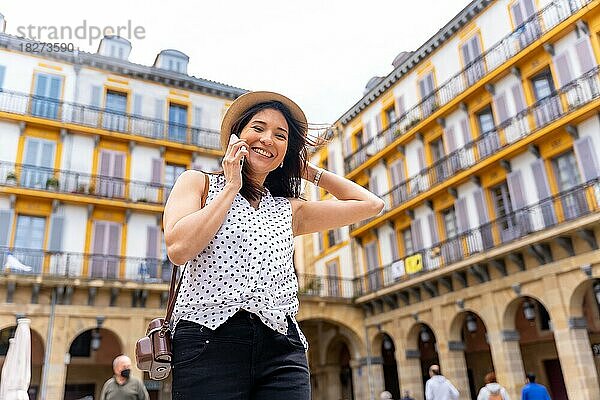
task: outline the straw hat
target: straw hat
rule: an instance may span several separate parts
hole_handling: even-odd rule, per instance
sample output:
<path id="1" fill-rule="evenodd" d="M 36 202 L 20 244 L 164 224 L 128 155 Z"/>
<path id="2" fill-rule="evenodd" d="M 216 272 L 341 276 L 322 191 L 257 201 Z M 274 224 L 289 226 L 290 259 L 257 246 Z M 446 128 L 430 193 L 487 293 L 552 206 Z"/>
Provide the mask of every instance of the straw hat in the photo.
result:
<path id="1" fill-rule="evenodd" d="M 293 118 L 305 127 L 307 127 L 307 120 L 305 114 L 297 104 L 288 98 L 278 93 L 266 91 L 255 91 L 246 93 L 237 98 L 228 109 L 221 123 L 221 135 L 220 139 L 221 147 L 226 150 L 231 132 L 232 126 L 237 119 L 247 110 L 257 104 L 272 101 L 278 101 L 288 108 L 291 113 Z"/>

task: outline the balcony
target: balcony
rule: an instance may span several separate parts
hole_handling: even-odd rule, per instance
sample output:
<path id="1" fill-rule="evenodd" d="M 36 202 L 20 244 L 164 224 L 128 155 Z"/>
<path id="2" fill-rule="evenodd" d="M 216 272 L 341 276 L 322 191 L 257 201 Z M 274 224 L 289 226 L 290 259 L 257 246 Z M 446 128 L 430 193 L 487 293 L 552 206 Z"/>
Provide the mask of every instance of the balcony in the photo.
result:
<path id="1" fill-rule="evenodd" d="M 165 186 L 146 182 L 122 179 L 108 176 L 94 175 L 70 171 L 52 169 L 24 164 L 17 164 L 0 161 L 0 185 L 39 190 L 50 192 L 81 195 L 91 197 L 157 205 L 162 205 L 166 200 L 169 188 Z"/>
<path id="2" fill-rule="evenodd" d="M 161 283 L 170 281 L 172 265 L 166 260 L 136 257 L 129 257 L 95 254 L 87 254 L 71 252 L 52 252 L 41 250 L 0 247 L 0 264 L 4 269 L 4 273 L 8 272 L 23 275 L 45 275 L 57 278 L 75 278 L 134 281 L 145 283 Z M 123 277 L 120 273 L 121 270 L 125 271 Z M 84 274 L 86 267 L 88 272 Z"/>
<path id="3" fill-rule="evenodd" d="M 71 125 L 95 128 L 106 131 L 120 133 L 154 139 L 166 140 L 172 142 L 196 146 L 211 150 L 220 150 L 220 136 L 218 131 L 178 124 L 174 124 L 164 120 L 148 118 L 130 114 L 113 112 L 109 110 L 88 105 L 59 101 L 53 99 L 10 91 L 0 91 L 0 112 L 17 115 L 34 117 L 61 123 L 67 128 Z"/>
<path id="4" fill-rule="evenodd" d="M 506 244 L 515 242 L 532 233 L 539 232 L 582 217 L 600 211 L 600 179 L 596 179 L 587 183 L 576 186 L 569 190 L 520 209 L 502 217 L 436 244 L 411 255 L 419 254 L 422 258 L 422 270 L 414 274 L 405 274 L 404 269 L 406 258 L 396 260 L 388 265 L 382 266 L 357 279 L 355 286 L 357 297 L 400 282 L 409 280 L 413 277 L 449 266 L 477 254 L 481 254 L 493 248 L 497 248 Z"/>
<path id="5" fill-rule="evenodd" d="M 421 122 L 434 114 L 443 106 L 447 104 L 477 84 L 479 80 L 497 70 L 543 35 L 593 1 L 594 0 L 556 0 L 533 15 L 521 25 L 467 65 L 459 72 L 443 83 L 434 91 L 417 104 L 403 114 L 386 128 L 363 144 L 351 154 L 345 157 L 345 172 L 348 174 L 363 164 L 371 157 L 383 150 L 401 137 L 417 131 L 414 127 L 421 126 Z"/>
<path id="6" fill-rule="evenodd" d="M 548 126 L 553 122 L 566 116 L 600 97 L 600 67 L 596 67 L 563 87 L 551 95 L 499 124 L 495 128 L 458 149 L 417 174 L 400 183 L 381 196 L 385 203 L 383 215 L 399 207 L 408 201 L 443 183 L 455 175 L 467 171 L 472 175 L 480 162 L 490 158 L 495 155 L 501 150 L 514 145 L 518 146 L 521 141 Z M 373 217 L 352 226 L 353 231 L 368 224 L 379 217 Z"/>
<path id="7" fill-rule="evenodd" d="M 320 297 L 327 298 L 345 298 L 350 299 L 354 297 L 355 289 L 355 280 L 351 278 L 342 278 L 334 276 L 324 276 L 308 274 L 298 274 L 299 295 Z"/>

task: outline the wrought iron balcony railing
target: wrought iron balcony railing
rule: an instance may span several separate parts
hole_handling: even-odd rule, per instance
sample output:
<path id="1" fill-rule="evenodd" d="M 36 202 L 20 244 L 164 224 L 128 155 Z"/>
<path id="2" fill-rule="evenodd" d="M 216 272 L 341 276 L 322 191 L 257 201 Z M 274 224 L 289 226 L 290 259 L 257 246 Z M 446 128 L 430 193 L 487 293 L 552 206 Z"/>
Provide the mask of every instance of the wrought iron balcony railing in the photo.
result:
<path id="1" fill-rule="evenodd" d="M 18 164 L 0 161 L 0 185 L 56 192 L 82 195 L 142 203 L 157 204 L 165 204 L 170 188 L 162 185 L 107 176 L 86 174 L 72 171 L 54 169 L 24 164 Z"/>
<path id="2" fill-rule="evenodd" d="M 440 184 L 456 174 L 469 169 L 484 160 L 492 156 L 502 149 L 517 143 L 522 139 L 536 132 L 550 124 L 600 97 L 600 67 L 597 67 L 569 83 L 559 90 L 499 124 L 495 128 L 470 142 L 411 177 L 400 183 L 387 192 L 380 195 L 385 203 L 382 213 L 384 214 Z M 352 226 L 353 230 L 369 223 L 379 217 L 373 217 Z"/>
<path id="3" fill-rule="evenodd" d="M 575 186 L 561 193 L 515 211 L 502 217 L 469 230 L 410 255 L 420 254 L 422 258 L 422 270 L 413 275 L 405 273 L 405 261 L 408 257 L 399 259 L 389 264 L 373 269 L 363 276 L 357 279 L 355 287 L 359 296 L 396 283 L 408 280 L 414 276 L 443 268 L 472 256 L 502 245 L 522 239 L 526 235 L 544 230 L 569 221 L 600 211 L 600 180 L 596 179 L 589 182 Z"/>
<path id="4" fill-rule="evenodd" d="M 299 274 L 298 277 L 299 295 L 335 298 L 353 298 L 355 291 L 354 284 L 354 279 L 350 278 L 342 278 L 335 276 L 323 276 L 311 274 Z"/>
<path id="5" fill-rule="evenodd" d="M 0 263 L 5 273 L 8 272 L 26 275 L 46 275 L 55 277 L 74 278 L 84 278 L 114 280 L 125 280 L 152 283 L 169 282 L 172 269 L 170 261 L 150 258 L 134 257 L 125 257 L 112 255 L 94 254 L 87 254 L 72 252 L 54 252 L 32 249 L 0 247 Z M 122 278 L 120 271 L 124 271 Z M 88 274 L 83 274 L 86 269 Z"/>
<path id="6" fill-rule="evenodd" d="M 218 131 L 203 128 L 193 127 L 159 119 L 154 119 L 132 114 L 117 112 L 89 105 L 61 101 L 54 99 L 11 91 L 0 91 L 0 112 L 31 116 L 71 124 L 95 128 L 154 139 L 159 139 L 197 146 L 205 149 L 220 150 L 220 137 Z"/>
<path id="7" fill-rule="evenodd" d="M 376 154 L 405 134 L 444 105 L 450 102 L 475 84 L 482 78 L 500 67 L 539 38 L 578 11 L 593 0 L 555 0 L 534 14 L 512 32 L 468 64 L 460 71 L 442 84 L 434 91 L 425 97 L 417 104 L 401 115 L 387 127 L 361 145 L 353 152 L 345 157 L 345 172 L 349 173 L 364 163 L 372 156 Z"/>

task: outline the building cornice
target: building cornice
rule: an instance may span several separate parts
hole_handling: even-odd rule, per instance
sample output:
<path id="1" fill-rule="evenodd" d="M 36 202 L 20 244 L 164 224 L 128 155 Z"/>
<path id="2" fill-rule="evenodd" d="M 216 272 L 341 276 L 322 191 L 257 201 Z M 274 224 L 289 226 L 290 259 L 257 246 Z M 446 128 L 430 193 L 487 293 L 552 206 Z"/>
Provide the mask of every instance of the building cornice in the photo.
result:
<path id="1" fill-rule="evenodd" d="M 86 66 L 100 69 L 110 73 L 114 73 L 148 81 L 161 83 L 167 86 L 198 92 L 209 95 L 234 99 L 247 92 L 247 90 L 197 77 L 170 71 L 150 66 L 141 65 L 124 60 L 76 50 L 75 52 L 50 52 L 36 53 L 38 56 L 72 64 Z M 40 43 L 35 41 L 3 33 L 0 33 L 0 48 L 5 48 L 13 51 L 22 52 L 22 45 Z"/>
<path id="2" fill-rule="evenodd" d="M 474 0 L 461 11 L 450 21 L 433 36 L 422 45 L 409 57 L 389 74 L 385 77 L 346 112 L 342 116 L 339 120 L 342 124 L 346 124 L 377 99 L 395 83 L 410 72 L 425 59 L 438 48 L 448 41 L 451 37 L 481 12 L 486 7 L 494 0 Z"/>

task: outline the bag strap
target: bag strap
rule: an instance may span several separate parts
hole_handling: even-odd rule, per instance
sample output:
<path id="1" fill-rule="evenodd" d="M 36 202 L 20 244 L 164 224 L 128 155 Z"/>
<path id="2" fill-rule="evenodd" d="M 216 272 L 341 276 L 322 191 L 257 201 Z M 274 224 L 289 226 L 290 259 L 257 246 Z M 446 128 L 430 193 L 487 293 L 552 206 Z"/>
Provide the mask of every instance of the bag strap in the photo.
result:
<path id="1" fill-rule="evenodd" d="M 185 270 L 185 265 L 181 272 L 180 281 L 176 283 L 177 279 L 175 269 L 173 269 L 170 283 L 169 294 L 165 319 L 163 325 L 163 331 L 167 329 L 170 322 L 183 277 Z M 201 201 L 201 207 L 203 208 L 206 202 L 207 197 L 210 183 L 208 176 L 205 172 L 204 175 L 204 190 L 202 194 Z"/>

